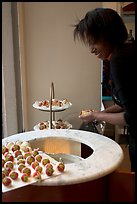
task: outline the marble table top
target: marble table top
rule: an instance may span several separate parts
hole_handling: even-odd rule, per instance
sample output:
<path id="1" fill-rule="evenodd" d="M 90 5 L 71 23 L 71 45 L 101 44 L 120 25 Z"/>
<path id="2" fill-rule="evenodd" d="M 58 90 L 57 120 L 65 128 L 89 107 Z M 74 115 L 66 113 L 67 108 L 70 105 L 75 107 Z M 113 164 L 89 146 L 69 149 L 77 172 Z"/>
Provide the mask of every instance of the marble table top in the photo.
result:
<path id="1" fill-rule="evenodd" d="M 109 174 L 116 170 L 121 163 L 123 159 L 124 156 L 123 151 L 119 144 L 107 137 L 102 135 L 91 132 L 81 130 L 67 129 L 50 129 L 48 130 L 30 131 L 13 135 L 7 137 L 2 140 L 2 144 L 6 144 L 8 142 L 13 142 L 19 140 L 23 141 L 27 141 L 35 139 L 56 137 L 58 138 L 70 140 L 79 142 L 84 144 L 87 145 L 93 149 L 93 153 L 88 157 L 87 158 L 73 163 L 69 163 L 65 164 L 65 171 L 60 175 L 53 178 L 46 179 L 46 181 L 38 182 L 34 184 L 37 185 L 41 185 L 52 186 L 65 185 L 76 184 L 91 181 L 100 178 Z"/>

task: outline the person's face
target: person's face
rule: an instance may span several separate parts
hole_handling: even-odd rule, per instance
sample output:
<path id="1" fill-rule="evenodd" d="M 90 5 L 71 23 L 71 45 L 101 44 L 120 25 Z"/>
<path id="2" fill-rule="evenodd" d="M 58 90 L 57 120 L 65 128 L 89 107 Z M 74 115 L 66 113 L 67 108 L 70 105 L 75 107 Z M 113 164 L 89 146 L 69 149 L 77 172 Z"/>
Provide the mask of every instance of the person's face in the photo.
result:
<path id="1" fill-rule="evenodd" d="M 104 41 L 98 41 L 100 42 L 90 43 L 90 44 L 89 48 L 91 53 L 96 55 L 99 59 L 103 60 L 108 59 L 110 55 L 112 52 L 112 48 L 109 44 Z"/>

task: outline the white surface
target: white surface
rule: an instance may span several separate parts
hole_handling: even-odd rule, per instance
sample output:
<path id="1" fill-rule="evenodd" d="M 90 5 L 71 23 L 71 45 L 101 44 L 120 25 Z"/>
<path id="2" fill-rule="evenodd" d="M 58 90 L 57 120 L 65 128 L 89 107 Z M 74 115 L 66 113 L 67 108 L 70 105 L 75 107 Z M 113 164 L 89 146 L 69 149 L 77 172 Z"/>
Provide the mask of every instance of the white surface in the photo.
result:
<path id="1" fill-rule="evenodd" d="M 6 138 L 2 140 L 2 143 L 5 144 L 8 142 L 20 140 L 23 141 L 27 141 L 39 138 L 47 138 L 51 137 L 65 139 L 73 141 L 81 142 L 87 145 L 93 149 L 93 154 L 92 154 L 87 158 L 81 161 L 76 162 L 74 163 L 70 163 L 65 165 L 65 171 L 58 177 L 50 178 L 46 180 L 46 182 L 37 183 L 37 185 L 49 185 L 53 186 L 62 185 L 76 184 L 79 183 L 86 182 L 100 178 L 116 170 L 121 163 L 123 159 L 123 151 L 119 144 L 112 140 L 107 137 L 91 132 L 86 131 L 69 129 L 70 130 L 64 129 L 49 129 L 51 130 L 35 131 L 31 131 L 13 135 Z"/>

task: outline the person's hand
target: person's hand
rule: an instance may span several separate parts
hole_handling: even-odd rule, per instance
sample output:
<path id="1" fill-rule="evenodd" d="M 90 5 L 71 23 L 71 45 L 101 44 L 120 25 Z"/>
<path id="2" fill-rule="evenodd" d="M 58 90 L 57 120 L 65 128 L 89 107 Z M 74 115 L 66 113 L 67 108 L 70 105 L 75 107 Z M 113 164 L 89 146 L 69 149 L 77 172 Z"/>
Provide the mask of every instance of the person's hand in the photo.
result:
<path id="1" fill-rule="evenodd" d="M 87 124 L 87 123 L 92 122 L 95 120 L 94 112 L 98 112 L 97 111 L 91 110 L 84 110 L 80 112 L 79 118 L 83 120 L 83 122 Z"/>

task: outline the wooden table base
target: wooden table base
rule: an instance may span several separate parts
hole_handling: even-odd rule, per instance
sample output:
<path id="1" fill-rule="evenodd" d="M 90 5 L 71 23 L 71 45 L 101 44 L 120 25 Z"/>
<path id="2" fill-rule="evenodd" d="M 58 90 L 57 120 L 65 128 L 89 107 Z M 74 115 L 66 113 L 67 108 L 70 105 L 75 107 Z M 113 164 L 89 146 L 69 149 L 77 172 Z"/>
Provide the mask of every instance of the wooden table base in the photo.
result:
<path id="1" fill-rule="evenodd" d="M 101 202 L 106 201 L 107 197 L 107 177 L 102 177 L 104 178 L 99 179 L 89 182 L 79 184 L 63 186 L 45 186 L 29 185 L 25 187 L 19 188 L 15 190 L 7 192 L 2 194 L 2 201 L 5 202 L 85 202 Z"/>

